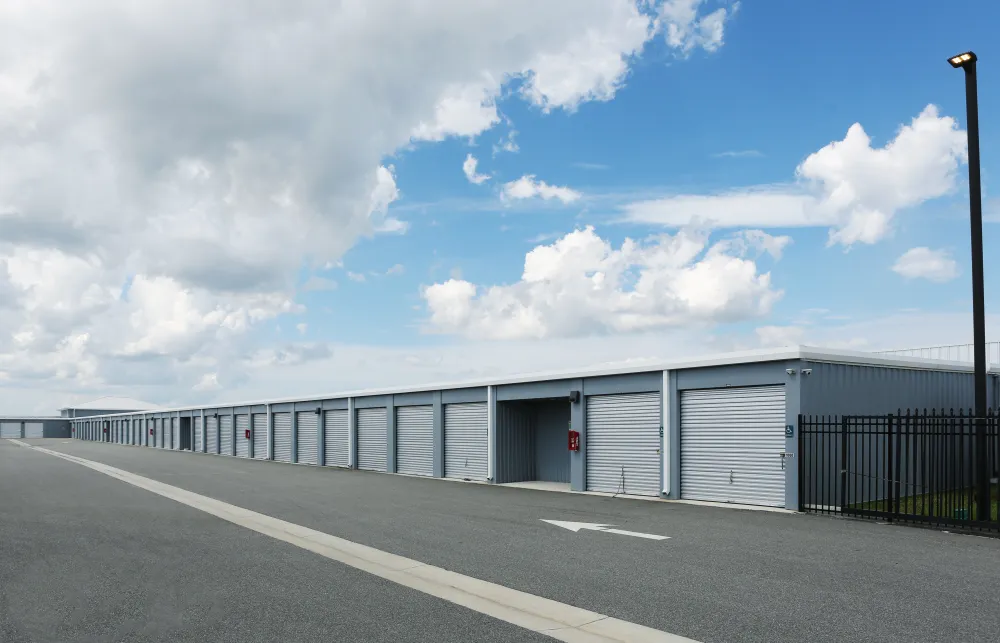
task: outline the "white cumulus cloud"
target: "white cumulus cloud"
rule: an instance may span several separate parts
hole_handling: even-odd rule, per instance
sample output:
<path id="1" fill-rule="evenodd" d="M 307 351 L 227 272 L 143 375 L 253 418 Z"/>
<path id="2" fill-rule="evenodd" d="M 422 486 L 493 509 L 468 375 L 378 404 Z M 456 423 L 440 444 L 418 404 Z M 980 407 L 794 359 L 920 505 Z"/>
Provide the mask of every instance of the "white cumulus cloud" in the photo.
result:
<path id="1" fill-rule="evenodd" d="M 886 235 L 893 217 L 897 211 L 946 194 L 954 189 L 959 165 L 966 160 L 966 135 L 952 117 L 940 116 L 936 107 L 929 104 L 911 123 L 900 128 L 895 138 L 882 148 L 873 148 L 869 137 L 860 124 L 852 124 L 843 140 L 831 143 L 808 157 L 798 168 L 797 174 L 819 192 L 818 210 L 835 216 L 839 223 L 830 233 L 830 242 L 850 245 L 857 242 L 872 244 Z"/>
<path id="2" fill-rule="evenodd" d="M 525 175 L 518 179 L 504 184 L 501 196 L 506 199 L 519 200 L 538 198 L 545 200 L 555 199 L 567 204 L 578 200 L 582 195 L 577 191 L 567 187 L 550 185 L 543 181 L 539 180 L 533 175 Z"/>
<path id="3" fill-rule="evenodd" d="M 954 192 L 959 167 L 966 159 L 966 136 L 953 117 L 940 115 L 936 107 L 930 104 L 908 124 L 901 127 L 892 140 L 882 147 L 873 147 L 870 138 L 860 124 L 852 124 L 843 140 L 832 142 L 807 157 L 796 169 L 797 184 L 757 187 L 708 195 L 684 194 L 627 203 L 621 209 L 627 221 L 674 226 L 695 224 L 720 228 L 739 227 L 829 227 L 829 243 L 850 246 L 856 243 L 875 244 L 890 232 L 893 219 L 897 212 Z"/>
<path id="4" fill-rule="evenodd" d="M 393 168 L 385 160 L 416 141 L 474 136 L 503 122 L 495 101 L 513 86 L 536 108 L 572 110 L 583 101 L 610 99 L 627 77 L 630 63 L 660 29 L 646 0 L 511 0 L 501 3 L 406 0 L 352 3 L 150 0 L 95 0 L 85 3 L 36 0 L 0 3 L 0 363 L 0 375 L 15 383 L 22 377 L 45 386 L 156 385 L 156 397 L 187 394 L 206 372 L 228 383 L 246 375 L 234 357 L 252 352 L 260 335 L 248 332 L 254 325 L 293 311 L 301 270 L 336 264 L 359 239 L 378 233 L 405 233 L 408 224 L 393 215 L 393 203 L 401 198 Z"/>
<path id="5" fill-rule="evenodd" d="M 481 174 L 477 172 L 478 160 L 471 154 L 467 154 L 465 161 L 464 160 L 462 168 L 465 176 L 469 182 L 474 184 L 479 185 L 490 179 L 490 176 L 486 174 Z"/>
<path id="6" fill-rule="evenodd" d="M 947 250 L 934 250 L 927 247 L 916 247 L 907 251 L 897 259 L 892 268 L 893 271 L 908 279 L 922 278 L 938 283 L 943 283 L 952 280 L 958 276 L 958 265 Z"/>
<path id="7" fill-rule="evenodd" d="M 751 251 L 777 253 L 788 241 L 755 231 L 709 245 L 707 234 L 684 230 L 674 235 L 660 235 L 639 243 L 628 238 L 617 250 L 589 226 L 566 235 L 550 245 L 540 245 L 526 255 L 521 281 L 508 285 L 481 286 L 456 278 L 424 288 L 423 295 L 430 313 L 428 330 L 491 339 L 542 338 L 612 332 L 632 332 L 753 318 L 767 313 L 783 293 L 772 286 L 769 273 L 759 273 L 755 261 L 747 256 Z"/>
<path id="8" fill-rule="evenodd" d="M 699 10 L 704 4 L 704 0 L 666 0 L 660 7 L 659 15 L 665 26 L 667 43 L 684 55 L 688 55 L 698 47 L 710 52 L 716 51 L 723 45 L 725 24 L 739 8 L 739 2 L 734 3 L 731 8 L 721 7 L 707 14 L 700 14 Z"/>

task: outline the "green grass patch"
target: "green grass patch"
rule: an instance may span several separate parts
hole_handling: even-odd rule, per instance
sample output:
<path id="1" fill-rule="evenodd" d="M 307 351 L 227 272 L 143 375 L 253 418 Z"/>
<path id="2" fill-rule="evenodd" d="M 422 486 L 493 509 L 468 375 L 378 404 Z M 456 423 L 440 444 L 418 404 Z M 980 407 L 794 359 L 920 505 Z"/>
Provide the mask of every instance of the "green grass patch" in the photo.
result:
<path id="1" fill-rule="evenodd" d="M 991 502 L 988 518 L 983 511 L 982 519 L 975 497 L 975 490 L 969 489 L 905 496 L 898 498 L 898 514 L 977 521 L 1000 521 L 1000 488 L 991 484 Z M 888 499 L 883 499 L 849 505 L 847 509 L 869 511 L 890 512 L 894 511 Z"/>

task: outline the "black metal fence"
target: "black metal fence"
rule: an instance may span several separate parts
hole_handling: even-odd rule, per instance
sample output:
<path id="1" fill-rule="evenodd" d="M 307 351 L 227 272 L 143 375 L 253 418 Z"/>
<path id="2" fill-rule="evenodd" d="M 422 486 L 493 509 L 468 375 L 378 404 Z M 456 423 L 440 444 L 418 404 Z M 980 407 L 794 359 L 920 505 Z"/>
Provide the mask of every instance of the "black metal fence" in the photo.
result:
<path id="1" fill-rule="evenodd" d="M 932 525 L 1000 535 L 998 504 L 1000 497 L 1000 420 L 992 410 L 986 418 L 976 418 L 964 411 L 922 411 L 874 416 L 799 416 L 799 494 L 800 510 Z M 981 502 L 988 494 L 989 502 Z"/>

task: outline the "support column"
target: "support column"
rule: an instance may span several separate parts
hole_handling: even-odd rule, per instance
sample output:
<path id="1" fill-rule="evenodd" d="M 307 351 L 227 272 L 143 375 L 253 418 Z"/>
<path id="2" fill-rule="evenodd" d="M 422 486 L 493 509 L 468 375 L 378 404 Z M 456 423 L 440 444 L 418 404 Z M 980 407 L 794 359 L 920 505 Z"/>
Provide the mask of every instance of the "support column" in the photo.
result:
<path id="1" fill-rule="evenodd" d="M 389 400 L 386 405 L 387 425 L 386 446 L 387 444 L 387 472 L 392 473 L 397 473 L 396 460 L 396 442 L 395 419 L 395 409 L 394 396 L 390 395 Z"/>
<path id="2" fill-rule="evenodd" d="M 291 436 L 291 463 L 298 463 L 297 454 L 298 430 L 298 410 L 294 401 L 291 406 L 291 421 L 292 425 Z"/>
<path id="3" fill-rule="evenodd" d="M 357 444 L 356 417 L 355 398 L 352 397 L 348 399 L 348 423 L 349 457 L 348 466 L 353 469 L 357 469 Z"/>
<path id="4" fill-rule="evenodd" d="M 572 491 L 586 491 L 586 451 L 587 447 L 586 428 L 586 392 L 584 388 L 584 381 L 573 382 L 573 388 L 581 393 L 578 402 L 570 402 L 570 426 L 566 429 L 578 431 L 580 435 L 580 446 L 579 451 L 570 452 L 570 483 Z M 564 448 L 568 449 L 568 432 Z"/>
<path id="5" fill-rule="evenodd" d="M 487 479 L 489 483 L 494 483 L 496 479 L 497 460 L 496 401 L 496 390 L 495 386 L 487 386 L 487 460 L 488 466 Z"/>
<path id="6" fill-rule="evenodd" d="M 273 416 L 271 407 L 268 403 L 266 413 L 267 414 L 266 423 L 267 441 L 266 439 L 267 447 L 267 454 L 266 458 L 269 460 L 273 460 L 273 455 L 274 451 L 273 446 Z"/>
<path id="7" fill-rule="evenodd" d="M 432 400 L 433 411 L 433 477 L 444 478 L 444 417 L 441 391 L 434 391 Z"/>

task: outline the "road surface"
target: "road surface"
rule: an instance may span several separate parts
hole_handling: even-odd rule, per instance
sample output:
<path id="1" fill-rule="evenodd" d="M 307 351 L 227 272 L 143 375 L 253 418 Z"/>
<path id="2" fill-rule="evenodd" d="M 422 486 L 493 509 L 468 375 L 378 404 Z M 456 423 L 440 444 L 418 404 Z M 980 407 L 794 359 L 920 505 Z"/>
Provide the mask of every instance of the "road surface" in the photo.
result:
<path id="1" fill-rule="evenodd" d="M 65 440 L 24 440 L 31 444 L 113 467 L 294 524 L 474 578 L 702 642 L 995 641 L 1000 628 L 996 591 L 1000 570 L 1000 540 L 833 518 L 559 493 Z M 303 641 L 531 641 L 552 639 L 303 550 L 55 456 L 0 440 L 0 641 L 134 640 Z M 569 531 L 544 520 L 610 525 L 617 530 L 670 537 L 657 540 L 595 530 Z"/>

